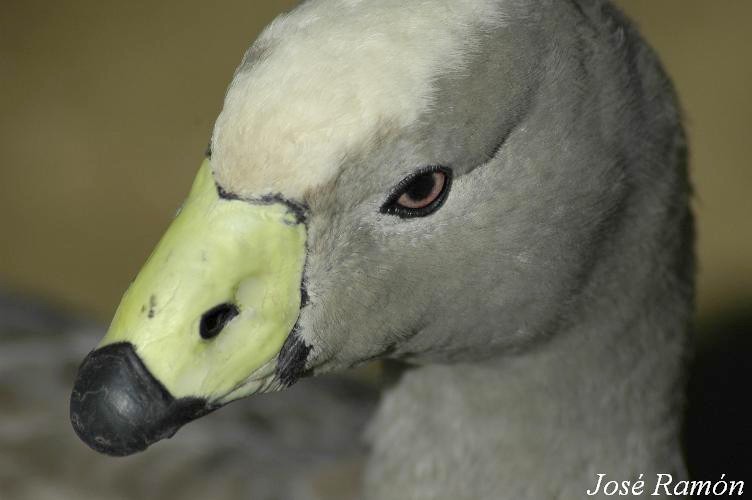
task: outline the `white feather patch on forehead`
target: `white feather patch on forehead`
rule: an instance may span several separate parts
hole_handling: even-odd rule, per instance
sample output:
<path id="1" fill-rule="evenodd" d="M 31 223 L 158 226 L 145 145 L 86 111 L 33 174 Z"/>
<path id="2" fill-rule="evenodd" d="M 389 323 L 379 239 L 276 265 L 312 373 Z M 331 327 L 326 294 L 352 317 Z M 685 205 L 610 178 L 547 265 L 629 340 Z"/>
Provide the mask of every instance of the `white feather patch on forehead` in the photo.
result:
<path id="1" fill-rule="evenodd" d="M 212 141 L 212 164 L 216 181 L 226 190 L 241 196 L 255 196 L 278 192 L 289 199 L 300 199 L 307 190 L 325 184 L 336 176 L 343 158 L 355 148 L 365 147 L 380 129 L 409 127 L 432 103 L 433 83 L 439 75 L 461 70 L 478 32 L 503 23 L 498 0 L 309 0 L 290 13 L 279 17 L 267 27 L 251 49 L 251 54 L 238 70 L 228 90 L 223 109 L 215 125 Z"/>

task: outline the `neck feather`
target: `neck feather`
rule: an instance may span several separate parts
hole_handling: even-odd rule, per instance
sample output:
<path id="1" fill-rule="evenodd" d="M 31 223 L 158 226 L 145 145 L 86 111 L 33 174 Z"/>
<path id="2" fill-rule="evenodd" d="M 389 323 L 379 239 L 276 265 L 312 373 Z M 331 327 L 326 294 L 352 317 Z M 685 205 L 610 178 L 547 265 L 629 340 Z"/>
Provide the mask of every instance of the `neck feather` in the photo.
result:
<path id="1" fill-rule="evenodd" d="M 402 498 L 400 492 L 410 491 L 410 498 L 582 499 L 603 472 L 611 479 L 636 481 L 641 473 L 649 488 L 658 473 L 668 473 L 677 478 L 685 475 L 679 439 L 683 401 L 683 371 L 692 298 L 691 215 L 683 209 L 677 214 L 666 211 L 663 223 L 645 225 L 641 230 L 625 229 L 631 238 L 617 238 L 610 258 L 602 257 L 562 328 L 548 340 L 525 351 L 478 363 L 422 366 L 411 370 L 387 393 L 368 432 L 373 450 L 366 472 L 365 491 L 374 498 Z"/>

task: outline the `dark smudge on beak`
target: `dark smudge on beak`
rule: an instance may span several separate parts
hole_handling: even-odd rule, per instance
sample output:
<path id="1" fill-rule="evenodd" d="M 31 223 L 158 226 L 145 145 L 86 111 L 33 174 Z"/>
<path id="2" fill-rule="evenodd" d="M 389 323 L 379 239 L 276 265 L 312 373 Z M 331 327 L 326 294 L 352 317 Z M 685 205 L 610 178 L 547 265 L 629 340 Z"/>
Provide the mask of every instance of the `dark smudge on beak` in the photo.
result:
<path id="1" fill-rule="evenodd" d="M 276 370 L 276 374 L 283 384 L 288 387 L 294 384 L 298 379 L 309 374 L 305 369 L 305 366 L 312 347 L 304 342 L 299 335 L 299 326 L 296 324 L 292 331 L 288 336 L 278 356 L 278 360 Z"/>
<path id="2" fill-rule="evenodd" d="M 154 442 L 173 436 L 181 426 L 216 409 L 199 398 L 175 398 L 148 371 L 130 343 L 116 343 L 92 351 L 84 360 L 79 369 L 70 401 L 70 418 L 77 435 L 90 447 L 99 452 L 115 456 L 123 456 L 142 451 Z"/>

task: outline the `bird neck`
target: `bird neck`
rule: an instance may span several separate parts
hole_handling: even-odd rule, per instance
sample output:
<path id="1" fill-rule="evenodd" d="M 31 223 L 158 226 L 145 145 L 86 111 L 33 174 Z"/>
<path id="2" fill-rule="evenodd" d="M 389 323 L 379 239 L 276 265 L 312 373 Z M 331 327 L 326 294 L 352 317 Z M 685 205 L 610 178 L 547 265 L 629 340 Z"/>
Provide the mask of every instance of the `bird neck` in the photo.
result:
<path id="1" fill-rule="evenodd" d="M 636 252 L 620 262 L 606 259 L 597 267 L 561 329 L 545 341 L 519 352 L 476 363 L 419 366 L 407 372 L 385 396 L 367 434 L 373 446 L 365 477 L 365 490 L 375 498 L 400 498 L 399 491 L 419 492 L 410 498 L 582 499 L 598 482 L 598 473 L 613 481 L 636 481 L 642 477 L 649 489 L 659 474 L 672 474 L 675 479 L 685 475 L 679 439 L 683 398 L 683 378 L 688 323 L 691 312 L 692 292 L 691 223 L 686 223 L 681 237 L 669 232 L 661 255 L 649 258 L 639 252 L 656 253 L 646 245 L 632 245 L 620 253 Z"/>
<path id="2" fill-rule="evenodd" d="M 413 498 L 581 499 L 597 482 L 599 473 L 615 481 L 637 481 L 641 473 L 649 488 L 658 473 L 672 474 L 675 478 L 685 476 L 679 443 L 681 395 L 678 345 L 660 341 L 672 336 L 656 329 L 647 318 L 635 318 L 617 328 L 607 323 L 583 325 L 526 355 L 473 364 L 423 366 L 409 371 L 385 397 L 368 433 L 373 448 L 366 476 L 366 490 L 376 498 L 399 498 L 399 490 L 425 492 Z M 648 349 L 633 349 L 629 342 L 638 342 Z"/>

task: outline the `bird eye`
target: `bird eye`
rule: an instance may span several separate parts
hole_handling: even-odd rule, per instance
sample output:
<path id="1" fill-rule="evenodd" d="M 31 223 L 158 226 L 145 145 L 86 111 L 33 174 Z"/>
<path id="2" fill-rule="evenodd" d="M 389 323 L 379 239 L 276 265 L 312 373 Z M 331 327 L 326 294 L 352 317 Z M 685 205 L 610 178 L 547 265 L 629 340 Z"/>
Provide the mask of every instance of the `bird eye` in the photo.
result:
<path id="1" fill-rule="evenodd" d="M 439 208 L 445 200 L 451 183 L 452 173 L 450 168 L 438 166 L 432 166 L 410 175 L 399 183 L 381 208 L 382 213 L 394 215 L 404 218 L 421 217 L 429 215 Z"/>

